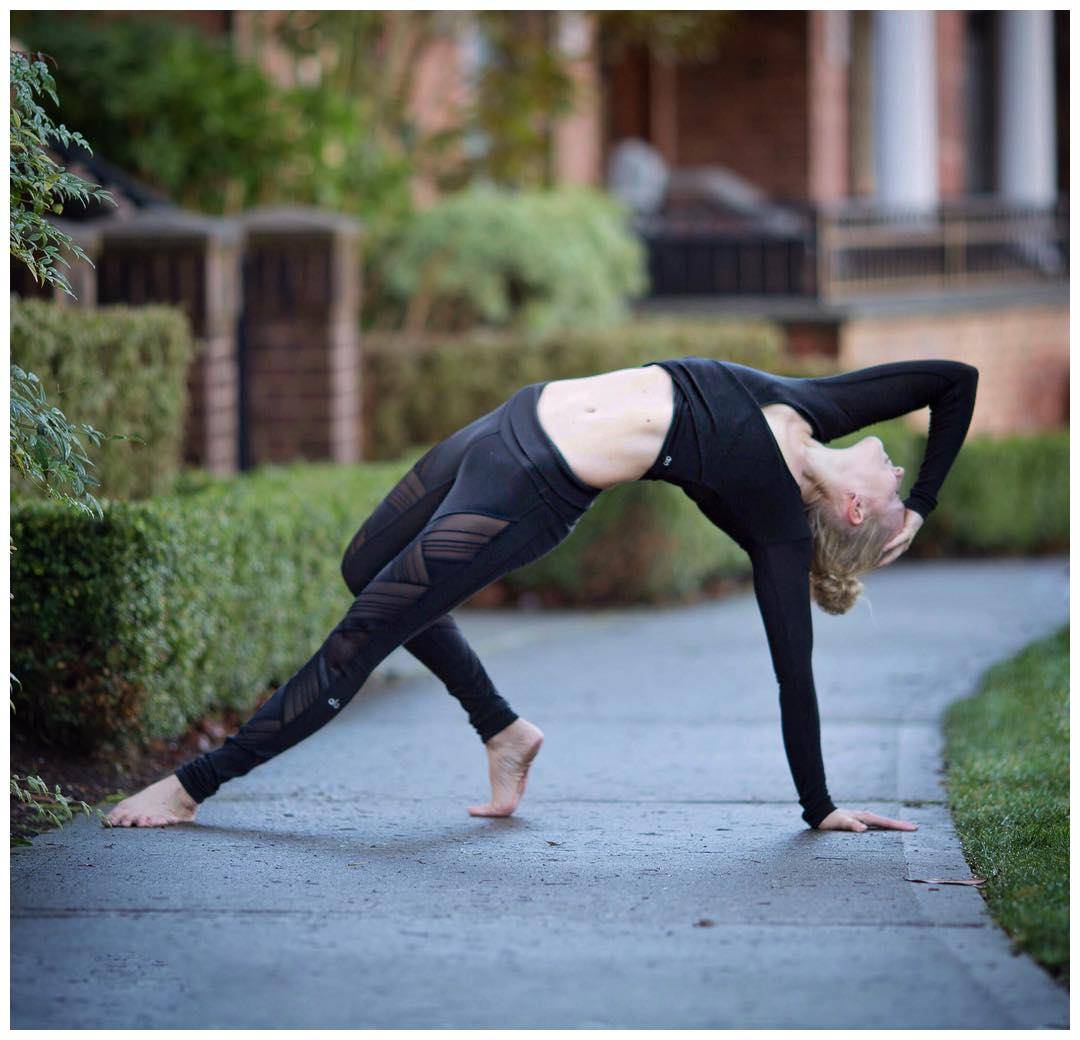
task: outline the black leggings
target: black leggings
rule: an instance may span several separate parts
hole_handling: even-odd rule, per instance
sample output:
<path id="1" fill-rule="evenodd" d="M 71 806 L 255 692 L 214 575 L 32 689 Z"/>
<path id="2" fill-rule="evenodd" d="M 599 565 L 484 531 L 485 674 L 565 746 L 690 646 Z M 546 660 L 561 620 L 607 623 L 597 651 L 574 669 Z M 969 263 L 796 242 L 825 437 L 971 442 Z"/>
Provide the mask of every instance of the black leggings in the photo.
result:
<path id="1" fill-rule="evenodd" d="M 536 404 L 545 382 L 525 386 L 497 408 L 454 433 L 423 455 L 365 521 L 346 550 L 341 571 L 356 600 L 316 653 L 220 747 L 179 767 L 175 774 L 196 803 L 215 793 L 223 782 L 246 773 L 320 729 L 348 703 L 380 661 L 401 644 L 431 670 L 461 702 L 481 738 L 485 741 L 518 718 L 499 693 L 448 612 L 497 578 L 550 552 L 566 537 L 602 490 L 580 481 L 539 424 Z"/>

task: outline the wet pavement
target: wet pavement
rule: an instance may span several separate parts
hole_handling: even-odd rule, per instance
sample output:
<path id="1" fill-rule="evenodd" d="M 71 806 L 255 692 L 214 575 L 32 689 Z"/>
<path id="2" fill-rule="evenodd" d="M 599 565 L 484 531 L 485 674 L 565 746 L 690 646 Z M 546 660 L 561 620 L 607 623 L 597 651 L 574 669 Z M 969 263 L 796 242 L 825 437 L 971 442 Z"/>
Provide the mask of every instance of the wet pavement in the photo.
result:
<path id="1" fill-rule="evenodd" d="M 458 611 L 461 625 L 516 710 L 545 729 L 546 739 L 518 814 L 507 820 L 472 819 L 464 807 L 487 798 L 485 757 L 458 704 L 402 649 L 380 665 L 379 679 L 315 736 L 224 788 L 200 807 L 197 824 L 161 829 L 106 829 L 85 818 L 12 851 L 12 1026 L 16 1028 L 262 1028 L 1066 1027 L 1069 994 L 1026 956 L 1014 954 L 974 887 L 916 884 L 910 878 L 969 877 L 942 788 L 940 715 L 946 704 L 973 691 L 982 670 L 1067 621 L 1066 558 L 1032 561 L 902 561 L 864 578 L 869 596 L 842 618 L 814 610 L 816 676 L 829 790 L 838 805 L 912 820 L 919 831 L 818 832 L 804 826 L 783 751 L 776 684 L 757 607 L 750 595 L 693 606 L 547 613 Z"/>

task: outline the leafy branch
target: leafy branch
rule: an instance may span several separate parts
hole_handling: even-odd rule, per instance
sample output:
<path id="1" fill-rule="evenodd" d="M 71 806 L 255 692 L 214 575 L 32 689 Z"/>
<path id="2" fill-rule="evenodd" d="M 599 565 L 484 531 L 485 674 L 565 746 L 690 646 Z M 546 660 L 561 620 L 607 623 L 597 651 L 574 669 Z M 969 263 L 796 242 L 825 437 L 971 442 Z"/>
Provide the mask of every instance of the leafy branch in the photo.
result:
<path id="1" fill-rule="evenodd" d="M 143 443 L 137 435 L 107 435 L 88 424 L 72 424 L 60 409 L 48 404 L 43 386 L 38 376 L 11 364 L 10 428 L 10 460 L 15 471 L 53 498 L 99 519 L 103 516 L 101 507 L 91 490 L 101 484 L 89 471 L 94 465 L 85 453 L 80 433 L 86 436 L 94 447 L 106 440 L 132 440 Z"/>
<path id="2" fill-rule="evenodd" d="M 77 146 L 93 154 L 81 134 L 54 124 L 37 99 L 46 96 L 59 105 L 54 80 L 40 54 L 32 56 L 13 50 L 10 55 L 11 95 L 10 122 L 10 246 L 12 255 L 25 263 L 40 285 L 50 284 L 74 298 L 74 293 L 60 266 L 71 267 L 64 252 L 90 264 L 89 259 L 78 243 L 49 220 L 47 214 L 60 215 L 66 202 L 115 202 L 108 192 L 61 167 L 50 154 L 49 144 L 56 141 L 66 147 Z"/>
<path id="3" fill-rule="evenodd" d="M 80 147 L 93 154 L 80 134 L 54 124 L 36 99 L 46 95 L 59 104 L 53 78 L 41 57 L 13 51 L 10 57 L 11 87 L 10 124 L 10 253 L 28 266 L 38 283 L 52 285 L 74 298 L 75 294 L 59 265 L 70 266 L 64 252 L 90 264 L 82 248 L 46 216 L 62 214 L 65 202 L 115 202 L 107 192 L 60 167 L 49 152 L 51 142 Z M 59 408 L 49 406 L 39 377 L 12 364 L 10 404 L 10 463 L 15 471 L 55 499 L 99 519 L 103 510 L 90 489 L 101 484 L 88 470 L 94 466 L 84 451 L 80 431 L 95 446 L 107 439 L 137 439 L 116 435 L 107 436 L 88 424 L 73 425 Z M 52 791 L 40 776 L 22 776 L 10 774 L 10 794 L 33 809 L 36 820 L 59 826 L 73 818 L 76 811 L 105 817 L 85 802 L 67 797 L 56 784 Z M 15 844 L 27 843 L 25 838 L 12 836 Z M 10 675 L 11 684 L 21 684 L 15 675 Z"/>

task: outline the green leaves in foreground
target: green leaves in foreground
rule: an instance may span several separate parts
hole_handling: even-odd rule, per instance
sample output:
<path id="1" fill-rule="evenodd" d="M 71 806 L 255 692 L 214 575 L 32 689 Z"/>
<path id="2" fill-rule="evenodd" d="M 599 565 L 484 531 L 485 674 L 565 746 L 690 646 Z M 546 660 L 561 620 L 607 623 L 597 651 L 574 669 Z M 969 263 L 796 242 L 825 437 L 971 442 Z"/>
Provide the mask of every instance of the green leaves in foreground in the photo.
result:
<path id="1" fill-rule="evenodd" d="M 10 55 L 10 249 L 13 256 L 28 266 L 38 283 L 56 286 L 74 298 L 70 285 L 59 265 L 70 266 L 65 253 L 87 263 L 89 259 L 76 242 L 49 221 L 48 215 L 62 215 L 65 203 L 75 201 L 85 204 L 91 199 L 103 202 L 114 202 L 109 193 L 59 166 L 50 152 L 50 145 L 55 142 L 67 147 L 74 145 L 91 152 L 89 145 L 79 133 L 68 130 L 64 124 L 55 125 L 37 99 L 47 97 L 59 104 L 54 80 L 41 56 L 12 51 Z"/>
<path id="2" fill-rule="evenodd" d="M 990 911 L 1019 947 L 1067 982 L 1069 968 L 1069 662 L 1068 627 L 988 670 L 976 695 L 952 705 L 946 716 L 949 801 L 966 856 L 974 872 L 988 880 L 984 892 Z"/>

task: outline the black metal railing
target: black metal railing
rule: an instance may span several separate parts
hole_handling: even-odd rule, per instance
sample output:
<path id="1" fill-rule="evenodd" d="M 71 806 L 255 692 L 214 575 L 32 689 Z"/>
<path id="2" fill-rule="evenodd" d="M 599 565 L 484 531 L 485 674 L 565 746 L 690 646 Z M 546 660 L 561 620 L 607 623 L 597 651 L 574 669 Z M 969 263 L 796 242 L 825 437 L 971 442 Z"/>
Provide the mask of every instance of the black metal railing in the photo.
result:
<path id="1" fill-rule="evenodd" d="M 1047 207 L 1018 206 L 995 198 L 974 197 L 919 211 L 885 210 L 863 202 L 792 212 L 791 227 L 781 232 L 744 223 L 733 225 L 707 218 L 695 220 L 652 217 L 636 226 L 646 249 L 651 298 L 681 297 L 776 296 L 838 301 L 860 297 L 986 288 L 1024 283 L 1064 283 L 1069 277 L 1068 199 Z"/>
<path id="2" fill-rule="evenodd" d="M 819 298 L 833 300 L 895 292 L 971 289 L 1024 282 L 1047 283 L 1067 281 L 1069 274 L 1068 202 L 1064 199 L 1049 207 L 1019 206 L 994 198 L 974 197 L 938 206 L 933 211 L 884 211 L 857 204 L 818 212 L 817 239 L 817 286 Z"/>

